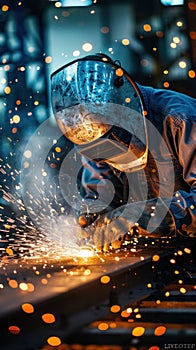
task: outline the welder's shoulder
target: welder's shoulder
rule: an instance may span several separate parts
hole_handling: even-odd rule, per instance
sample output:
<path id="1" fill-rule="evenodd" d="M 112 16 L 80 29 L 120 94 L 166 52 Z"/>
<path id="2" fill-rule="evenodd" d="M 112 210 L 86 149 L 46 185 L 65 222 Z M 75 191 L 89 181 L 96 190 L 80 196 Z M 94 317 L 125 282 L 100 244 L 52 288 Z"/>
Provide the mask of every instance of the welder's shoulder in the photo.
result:
<path id="1" fill-rule="evenodd" d="M 165 118 L 169 115 L 185 121 L 191 120 L 196 122 L 196 99 L 190 96 L 173 90 L 157 89 L 150 87 L 146 87 L 142 86 L 141 91 L 145 101 L 147 102 L 148 110 L 153 112 L 155 114 L 159 114 L 159 117 Z"/>

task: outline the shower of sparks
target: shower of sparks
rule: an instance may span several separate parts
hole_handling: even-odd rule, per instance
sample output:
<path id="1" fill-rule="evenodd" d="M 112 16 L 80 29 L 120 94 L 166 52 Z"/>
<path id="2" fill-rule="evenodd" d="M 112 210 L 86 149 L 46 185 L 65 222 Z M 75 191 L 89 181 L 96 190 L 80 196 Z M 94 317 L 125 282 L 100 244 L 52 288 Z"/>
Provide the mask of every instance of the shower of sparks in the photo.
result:
<path id="1" fill-rule="evenodd" d="M 33 197 L 32 191 L 25 190 L 29 200 L 29 207 L 25 207 L 22 196 L 23 186 L 20 182 L 20 176 L 21 170 L 13 169 L 10 164 L 12 163 L 10 154 L 10 163 L 0 158 L 0 172 L 2 180 L 0 189 L 2 198 L 0 208 L 0 230 L 1 234 L 0 239 L 0 246 L 2 259 L 13 258 L 57 257 L 60 259 L 66 257 L 91 257 L 95 252 L 92 246 L 85 247 L 85 240 L 77 234 L 78 226 L 75 218 L 70 216 L 63 212 L 63 206 L 60 211 L 65 215 L 60 215 L 54 209 L 54 202 L 52 206 L 49 197 L 55 199 L 57 207 L 59 204 L 57 199 L 54 195 L 55 190 L 50 184 L 50 189 L 44 192 L 45 181 L 41 186 L 35 181 L 35 186 L 40 196 Z M 159 241 L 145 238 L 131 237 L 128 242 L 125 240 L 121 248 L 126 255 L 127 250 L 132 253 L 136 253 L 142 248 L 150 248 L 160 246 L 170 246 L 170 239 Z"/>
<path id="2" fill-rule="evenodd" d="M 42 233 L 41 234 L 34 224 L 30 219 L 27 213 L 22 200 L 20 192 L 22 184 L 18 183 L 18 178 L 21 172 L 16 169 L 12 169 L 11 165 L 5 162 L 1 159 L 0 167 L 0 171 L 2 176 L 1 187 L 0 189 L 1 193 L 0 217 L 1 229 L 0 227 L 1 236 L 0 243 L 2 256 L 6 255 L 12 258 L 16 256 L 20 257 L 24 257 L 25 255 L 30 256 L 38 253 L 41 247 L 41 251 L 48 250 L 44 245 L 45 240 Z"/>
<path id="3" fill-rule="evenodd" d="M 14 186 L 17 190 L 13 192 L 7 185 L 1 187 L 1 191 L 3 204 L 0 205 L 1 238 L 0 242 L 1 246 L 1 252 L 2 256 L 7 256 L 11 258 L 18 257 L 28 257 L 47 256 L 49 257 L 57 255 L 62 257 L 65 256 L 74 256 L 81 255 L 80 245 L 74 232 L 73 221 L 69 222 L 69 218 L 61 216 L 60 217 L 53 211 L 51 209 L 50 204 L 48 204 L 49 211 L 51 211 L 53 215 L 44 217 L 42 213 L 37 219 L 38 224 L 41 220 L 41 231 L 39 228 L 30 218 L 27 211 L 31 212 L 34 205 L 41 209 L 42 203 L 34 201 L 33 197 L 31 198 L 32 208 L 25 208 L 24 204 L 21 198 L 19 190 L 23 189 L 21 183 Z M 0 171 L 4 176 L 4 180 L 1 182 L 6 184 L 6 178 L 13 178 L 14 170 L 7 164 L 5 165 L 1 164 Z M 47 203 L 47 199 L 42 192 L 43 198 L 43 202 Z M 52 240 L 49 239 L 50 235 L 51 231 Z M 60 238 L 58 237 L 62 236 L 62 243 Z M 47 231 L 47 235 L 43 233 Z"/>
<path id="4" fill-rule="evenodd" d="M 9 159 L 0 159 L 1 190 L 0 221 L 0 245 L 2 260 L 18 258 L 27 258 L 44 257 L 49 259 L 53 257 L 57 257 L 61 259 L 65 257 L 72 257 L 76 256 L 85 258 L 92 257 L 95 253 L 93 247 L 88 245 L 85 250 L 86 241 L 77 234 L 78 226 L 75 218 L 64 213 L 64 206 L 60 207 L 61 216 L 54 208 L 55 204 L 59 208 L 58 200 L 54 193 L 56 193 L 56 184 L 52 185 L 46 186 L 46 180 L 45 171 L 42 172 L 44 181 L 39 181 L 35 176 L 33 185 L 31 184 L 31 190 L 27 188 L 23 188 L 21 181 L 21 172 L 29 171 L 32 154 L 29 150 L 24 152 L 25 157 L 24 168 L 21 170 L 14 169 L 11 165 L 16 154 L 10 152 Z M 58 160 L 60 148 L 56 146 L 56 141 L 53 142 L 56 152 L 52 152 L 52 160 L 48 155 L 50 166 Z M 127 246 L 133 246 L 132 250 L 136 252 L 138 240 L 134 238 L 132 241 L 125 241 L 123 249 L 126 253 Z M 22 194 L 25 193 L 28 198 L 28 206 L 25 206 Z M 51 198 L 54 200 L 51 205 Z M 32 194 L 36 192 L 35 196 Z"/>

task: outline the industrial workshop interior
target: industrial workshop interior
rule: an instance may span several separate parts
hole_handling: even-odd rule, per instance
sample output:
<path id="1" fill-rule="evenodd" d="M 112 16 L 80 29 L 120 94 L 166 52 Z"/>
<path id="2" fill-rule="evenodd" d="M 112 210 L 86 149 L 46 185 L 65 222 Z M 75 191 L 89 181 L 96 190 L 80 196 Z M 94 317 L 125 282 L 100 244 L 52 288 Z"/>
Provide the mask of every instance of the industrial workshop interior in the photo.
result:
<path id="1" fill-rule="evenodd" d="M 196 180 L 195 73 L 196 51 L 196 0 L 1 0 L 0 11 L 0 254 L 0 350 L 147 350 L 196 349 L 196 197 L 195 192 Z"/>

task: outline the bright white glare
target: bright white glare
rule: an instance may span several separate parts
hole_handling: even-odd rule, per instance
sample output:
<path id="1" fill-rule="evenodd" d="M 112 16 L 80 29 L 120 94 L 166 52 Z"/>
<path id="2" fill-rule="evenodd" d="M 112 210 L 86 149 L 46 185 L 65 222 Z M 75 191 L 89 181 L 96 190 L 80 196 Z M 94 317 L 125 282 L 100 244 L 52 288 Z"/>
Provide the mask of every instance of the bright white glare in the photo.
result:
<path id="1" fill-rule="evenodd" d="M 80 51 L 79 50 L 75 50 L 74 52 L 73 50 L 73 56 L 76 57 L 80 56 Z"/>
<path id="2" fill-rule="evenodd" d="M 90 246 L 81 246 L 79 250 L 79 256 L 83 258 L 89 258 L 93 256 L 95 252 L 94 253 L 94 249 Z"/>
<path id="3" fill-rule="evenodd" d="M 93 48 L 92 44 L 90 43 L 84 43 L 82 46 L 83 51 L 88 52 L 90 52 Z"/>
<path id="4" fill-rule="evenodd" d="M 184 5 L 184 0 L 161 0 L 161 3 L 166 6 L 171 6 L 180 5 Z"/>

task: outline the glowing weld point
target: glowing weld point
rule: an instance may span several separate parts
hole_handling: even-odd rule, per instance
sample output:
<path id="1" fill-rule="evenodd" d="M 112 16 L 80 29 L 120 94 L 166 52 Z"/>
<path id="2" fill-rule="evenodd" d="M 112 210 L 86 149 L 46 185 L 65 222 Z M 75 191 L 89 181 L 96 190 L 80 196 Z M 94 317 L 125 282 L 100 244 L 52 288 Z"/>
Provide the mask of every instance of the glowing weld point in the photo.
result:
<path id="1" fill-rule="evenodd" d="M 93 256 L 95 252 L 94 253 L 94 249 L 90 246 L 82 246 L 80 247 L 79 256 L 83 258 L 88 258 Z"/>

